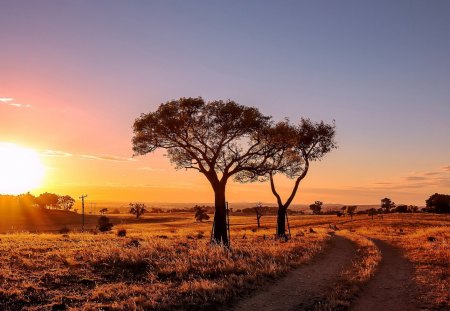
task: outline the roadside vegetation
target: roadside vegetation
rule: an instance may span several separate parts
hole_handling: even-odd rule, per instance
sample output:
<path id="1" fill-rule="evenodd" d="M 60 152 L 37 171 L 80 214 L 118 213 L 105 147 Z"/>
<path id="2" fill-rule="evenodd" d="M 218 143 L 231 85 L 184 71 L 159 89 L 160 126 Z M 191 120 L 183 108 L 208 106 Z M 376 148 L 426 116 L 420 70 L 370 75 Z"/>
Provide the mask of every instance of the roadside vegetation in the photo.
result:
<path id="1" fill-rule="evenodd" d="M 341 226 L 347 228 L 357 233 L 366 237 L 379 239 L 389 243 L 401 249 L 404 257 L 413 264 L 415 273 L 415 281 L 419 298 L 423 305 L 432 310 L 439 310 L 450 309 L 450 294 L 448 290 L 450 286 L 450 215 L 426 214 L 427 213 L 413 214 L 404 214 L 397 213 L 385 215 L 382 219 L 368 220 L 364 217 L 359 216 L 355 217 L 355 221 L 346 223 Z"/>
<path id="2" fill-rule="evenodd" d="M 236 297 L 262 285 L 295 267 L 310 260 L 324 249 L 330 237 L 324 229 L 316 229 L 314 234 L 305 233 L 286 242 L 274 239 L 273 229 L 254 232 L 244 229 L 239 229 L 233 232 L 231 249 L 210 245 L 207 231 L 210 224 L 197 222 L 193 225 L 185 220 L 180 229 L 165 228 L 165 224 L 128 224 L 125 238 L 118 235 L 119 228 L 107 233 L 29 234 L 9 234 L 0 236 L 0 272 L 0 306 L 1 310 L 66 308 L 70 307 L 87 309 L 110 308 L 125 310 L 138 308 L 154 310 L 183 309 L 216 309 L 230 302 Z M 254 224 L 253 218 L 245 217 L 249 224 Z"/>
<path id="3" fill-rule="evenodd" d="M 406 257 L 416 266 L 415 281 L 422 290 L 420 292 L 420 299 L 438 310 L 450 309 L 450 229 L 447 225 L 446 227 L 436 227 L 421 229 L 417 230 L 413 233 L 406 235 L 400 239 L 399 245 L 406 250 Z"/>

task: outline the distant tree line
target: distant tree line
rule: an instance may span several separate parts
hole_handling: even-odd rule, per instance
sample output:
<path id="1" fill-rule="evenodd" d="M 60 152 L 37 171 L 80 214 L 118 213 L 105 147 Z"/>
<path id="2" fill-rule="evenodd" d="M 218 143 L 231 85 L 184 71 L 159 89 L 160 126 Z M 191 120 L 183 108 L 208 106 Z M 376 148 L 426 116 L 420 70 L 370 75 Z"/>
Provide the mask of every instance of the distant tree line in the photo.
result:
<path id="1" fill-rule="evenodd" d="M 450 195 L 447 195 L 435 193 L 436 194 L 431 195 L 429 199 L 426 200 L 426 207 L 422 210 L 425 212 L 435 213 L 442 214 L 450 214 Z"/>
<path id="2" fill-rule="evenodd" d="M 0 195 L 0 206 L 11 206 L 17 204 L 21 207 L 33 207 L 31 206 L 42 208 L 60 210 L 64 210 L 69 211 L 73 209 L 75 201 L 71 196 L 67 195 L 60 195 L 46 192 L 36 196 L 28 192 L 28 193 L 17 195 Z"/>
<path id="3" fill-rule="evenodd" d="M 420 208 L 422 212 L 442 214 L 450 214 L 450 195 L 440 194 L 436 193 L 432 195 L 425 201 L 426 205 L 424 208 Z M 407 205 L 403 204 L 397 205 L 389 198 L 383 198 L 381 201 L 381 207 L 376 211 L 379 213 L 390 213 L 394 212 L 399 213 L 414 213 L 419 212 L 419 207 L 415 205 Z"/>

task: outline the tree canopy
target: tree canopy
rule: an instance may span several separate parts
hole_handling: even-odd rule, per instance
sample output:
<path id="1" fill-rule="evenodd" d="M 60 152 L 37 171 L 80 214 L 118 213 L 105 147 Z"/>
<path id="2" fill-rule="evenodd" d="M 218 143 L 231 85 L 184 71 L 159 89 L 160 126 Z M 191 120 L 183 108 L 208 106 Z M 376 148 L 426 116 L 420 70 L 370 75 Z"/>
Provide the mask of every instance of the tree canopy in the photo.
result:
<path id="1" fill-rule="evenodd" d="M 294 125 L 287 120 L 277 123 L 268 130 L 268 135 L 264 136 L 269 140 L 265 141 L 269 145 L 277 147 L 275 154 L 270 161 L 271 169 L 268 174 L 270 180 L 271 190 L 277 201 L 278 206 L 277 233 L 280 236 L 285 235 L 285 217 L 286 211 L 292 202 L 298 190 L 300 183 L 306 176 L 309 170 L 310 162 L 315 161 L 320 161 L 327 153 L 338 147 L 335 138 L 336 133 L 335 124 L 328 124 L 322 121 L 318 122 L 314 122 L 306 118 L 301 118 L 298 124 Z M 284 203 L 276 188 L 274 177 L 277 174 L 282 174 L 291 179 L 296 179 L 291 193 Z"/>
<path id="2" fill-rule="evenodd" d="M 220 180 L 225 180 L 239 172 L 250 171 L 257 174 L 265 168 L 264 161 L 259 161 L 261 156 L 265 155 L 266 147 L 261 143 L 260 130 L 269 126 L 270 118 L 261 114 L 256 108 L 240 105 L 233 101 L 214 101 L 205 103 L 204 99 L 200 98 L 182 98 L 162 104 L 155 112 L 141 115 L 134 123 L 133 149 L 136 155 L 143 155 L 154 151 L 159 148 L 166 149 L 168 157 L 177 169 L 194 169 L 204 174 L 213 185 Z M 248 144 L 247 148 L 243 147 L 246 141 Z"/>
<path id="3" fill-rule="evenodd" d="M 147 208 L 145 204 L 143 203 L 130 203 L 129 206 L 130 206 L 130 210 L 129 212 L 134 215 L 138 218 L 143 214 L 147 212 Z"/>
<path id="4" fill-rule="evenodd" d="M 314 203 L 309 206 L 312 211 L 314 215 L 318 215 L 321 214 L 321 210 L 323 205 L 323 202 L 319 201 L 315 201 Z"/>
<path id="5" fill-rule="evenodd" d="M 446 213 L 450 213 L 450 195 L 446 195 L 436 193 L 432 195 L 426 200 L 426 206 L 425 211 L 435 213 L 442 213 L 440 214 Z"/>
<path id="6" fill-rule="evenodd" d="M 395 208 L 395 204 L 391 199 L 387 198 L 383 198 L 382 200 L 381 198 L 381 209 L 387 213 L 389 213 L 393 207 L 394 208 Z"/>
<path id="7" fill-rule="evenodd" d="M 270 117 L 261 114 L 257 108 L 244 106 L 230 100 L 205 102 L 201 97 L 196 98 L 181 98 L 160 105 L 156 111 L 141 115 L 134 124 L 133 148 L 135 155 L 143 155 L 154 151 L 159 148 L 166 149 L 170 161 L 178 169 L 194 169 L 204 174 L 214 190 L 215 198 L 215 210 L 214 241 L 221 243 L 228 244 L 226 222 L 225 188 L 230 176 L 240 181 L 252 181 L 270 171 L 269 160 L 274 154 L 276 146 L 265 144 L 264 136 L 271 124 Z M 249 178 L 245 180 L 239 178 L 244 172 Z"/>

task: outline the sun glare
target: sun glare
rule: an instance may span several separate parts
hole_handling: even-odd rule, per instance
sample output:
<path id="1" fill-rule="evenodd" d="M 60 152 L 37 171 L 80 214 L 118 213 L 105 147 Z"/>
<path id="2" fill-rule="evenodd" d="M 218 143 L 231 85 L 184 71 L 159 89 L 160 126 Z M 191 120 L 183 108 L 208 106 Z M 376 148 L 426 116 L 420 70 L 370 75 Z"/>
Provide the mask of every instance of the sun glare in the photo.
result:
<path id="1" fill-rule="evenodd" d="M 20 194 L 32 190 L 40 185 L 44 176 L 44 168 L 40 160 L 39 155 L 35 151 L 10 143 L 6 143 L 0 142 L 0 194 Z"/>

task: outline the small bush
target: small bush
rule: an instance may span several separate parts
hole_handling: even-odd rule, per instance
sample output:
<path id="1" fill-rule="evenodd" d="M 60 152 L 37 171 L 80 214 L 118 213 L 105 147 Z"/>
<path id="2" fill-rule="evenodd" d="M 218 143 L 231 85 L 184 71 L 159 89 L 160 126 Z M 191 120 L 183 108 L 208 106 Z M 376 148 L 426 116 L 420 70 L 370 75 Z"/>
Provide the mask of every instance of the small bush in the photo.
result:
<path id="1" fill-rule="evenodd" d="M 204 220 L 209 220 L 210 218 L 210 217 L 207 213 L 207 209 L 204 207 L 199 206 L 195 206 L 194 208 L 195 214 L 194 218 L 195 216 L 196 221 L 201 222 Z"/>
<path id="2" fill-rule="evenodd" d="M 67 226 L 63 226 L 59 231 L 60 234 L 66 234 L 70 232 L 70 230 Z"/>
<path id="3" fill-rule="evenodd" d="M 139 240 L 137 239 L 132 239 L 126 243 L 125 246 L 127 248 L 135 248 L 140 247 L 141 244 Z"/>
<path id="4" fill-rule="evenodd" d="M 117 235 L 117 236 L 121 237 L 125 237 L 127 233 L 127 230 L 124 228 L 120 228 L 119 230 L 118 228 Z"/>
<path id="5" fill-rule="evenodd" d="M 114 224 L 110 223 L 109 218 L 105 216 L 101 216 L 98 220 L 98 227 L 99 231 L 104 232 L 109 231 L 112 229 L 113 225 Z"/>

